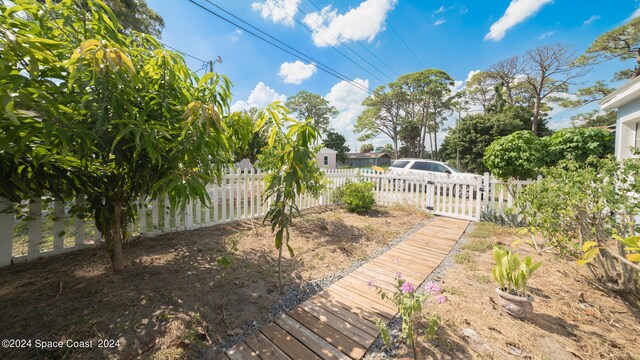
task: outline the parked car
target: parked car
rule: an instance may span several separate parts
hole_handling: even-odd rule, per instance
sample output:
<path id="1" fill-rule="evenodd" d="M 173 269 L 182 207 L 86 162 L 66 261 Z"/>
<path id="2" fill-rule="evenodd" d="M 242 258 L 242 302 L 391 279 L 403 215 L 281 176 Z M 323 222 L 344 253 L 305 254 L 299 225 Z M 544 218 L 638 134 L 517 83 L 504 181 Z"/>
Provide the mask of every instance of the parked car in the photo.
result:
<path id="1" fill-rule="evenodd" d="M 394 161 L 389 168 L 388 173 L 392 175 L 402 176 L 403 175 L 413 175 L 428 174 L 443 175 L 449 178 L 455 179 L 456 177 L 461 178 L 479 180 L 480 175 L 469 173 L 465 173 L 451 165 L 443 162 L 432 160 L 405 158 Z M 406 190 L 406 181 L 403 179 L 395 179 L 391 181 L 394 188 L 398 188 L 402 190 Z M 454 192 L 458 191 L 460 197 L 463 193 L 463 191 L 458 185 L 454 185 L 450 190 Z M 450 191 L 442 188 L 440 193 L 444 193 Z M 474 198 L 476 195 L 474 191 L 473 194 L 468 194 L 467 196 L 472 195 Z"/>
<path id="2" fill-rule="evenodd" d="M 388 171 L 389 174 L 395 174 L 399 175 L 406 174 L 421 174 L 425 173 L 444 174 L 449 174 L 454 176 L 471 176 L 476 177 L 481 175 L 468 173 L 464 173 L 456 168 L 446 163 L 434 160 L 416 159 L 398 159 L 391 164 Z"/>

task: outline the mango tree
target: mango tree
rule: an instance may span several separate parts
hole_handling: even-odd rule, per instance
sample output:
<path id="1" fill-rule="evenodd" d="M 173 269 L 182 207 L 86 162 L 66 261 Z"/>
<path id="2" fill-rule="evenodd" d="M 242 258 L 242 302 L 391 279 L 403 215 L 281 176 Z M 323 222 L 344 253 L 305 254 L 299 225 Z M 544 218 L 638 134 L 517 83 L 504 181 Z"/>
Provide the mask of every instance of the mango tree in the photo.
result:
<path id="1" fill-rule="evenodd" d="M 12 8 L 0 4 L 0 98 L 2 109 L 0 120 L 0 156 L 2 179 L 0 195 L 16 202 L 34 196 L 51 194 L 59 199 L 85 195 L 89 200 L 86 210 L 92 212 L 98 229 L 103 235 L 109 248 L 114 271 L 124 270 L 122 243 L 126 227 L 134 219 L 139 198 L 169 196 L 172 206 L 184 207 L 190 199 L 197 198 L 206 203 L 210 201 L 204 185 L 220 180 L 224 167 L 230 163 L 237 149 L 246 146 L 254 129 L 250 117 L 240 113 L 229 113 L 230 80 L 212 72 L 199 78 L 189 69 L 180 55 L 166 50 L 151 36 L 131 31 L 124 34 L 111 10 L 99 0 L 88 0 L 83 8 L 74 1 L 41 4 L 32 0 L 17 0 Z M 264 111 L 261 125 L 282 109 Z"/>
<path id="2" fill-rule="evenodd" d="M 271 204 L 264 218 L 264 222 L 269 221 L 275 233 L 275 246 L 278 251 L 278 284 L 281 293 L 284 289 L 282 283 L 282 265 L 283 249 L 285 245 L 292 258 L 295 250 L 289 245 L 290 237 L 289 228 L 292 224 L 294 216 L 301 214 L 296 202 L 300 197 L 306 194 L 317 197 L 324 187 L 324 176 L 317 163 L 315 154 L 317 150 L 313 148 L 312 144 L 316 143 L 320 135 L 318 129 L 312 124 L 313 118 L 306 121 L 297 121 L 288 117 L 286 109 L 276 104 L 270 109 L 262 110 L 260 118 L 272 120 L 268 142 L 268 148 L 259 156 L 259 166 L 267 171 L 265 179 L 265 201 L 271 200 Z M 265 120 L 258 124 L 263 125 Z"/>

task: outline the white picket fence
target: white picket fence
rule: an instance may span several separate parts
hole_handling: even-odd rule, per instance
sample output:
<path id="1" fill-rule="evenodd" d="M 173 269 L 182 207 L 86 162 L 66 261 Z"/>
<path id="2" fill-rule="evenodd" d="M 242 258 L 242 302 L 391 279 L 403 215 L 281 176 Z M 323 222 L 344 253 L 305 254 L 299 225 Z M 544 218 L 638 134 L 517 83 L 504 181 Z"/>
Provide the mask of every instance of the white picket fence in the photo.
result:
<path id="1" fill-rule="evenodd" d="M 482 210 L 490 208 L 501 214 L 514 205 L 514 196 L 529 181 L 518 181 L 510 184 L 508 188 L 487 174 L 479 176 L 419 175 L 393 175 L 366 170 L 350 169 L 327 170 L 328 186 L 318 198 L 303 196 L 297 200 L 298 208 L 303 209 L 332 204 L 335 189 L 357 178 L 374 183 L 376 202 L 381 205 L 404 204 L 428 211 L 438 215 L 478 221 Z M 167 198 L 141 201 L 139 219 L 128 231 L 133 235 L 155 236 L 164 233 L 188 230 L 240 220 L 263 218 L 271 202 L 263 197 L 265 173 L 251 169 L 239 170 L 225 174 L 220 185 L 208 185 L 207 190 L 211 199 L 211 206 L 206 206 L 198 201 L 188 204 L 184 212 L 172 209 Z M 27 220 L 18 221 L 14 213 L 0 213 L 0 266 L 76 250 L 101 241 L 99 232 L 95 228 L 93 221 L 70 217 L 68 213 L 69 205 L 59 201 L 47 202 L 42 199 L 32 199 L 28 205 Z M 0 212 L 12 204 L 0 198 Z"/>

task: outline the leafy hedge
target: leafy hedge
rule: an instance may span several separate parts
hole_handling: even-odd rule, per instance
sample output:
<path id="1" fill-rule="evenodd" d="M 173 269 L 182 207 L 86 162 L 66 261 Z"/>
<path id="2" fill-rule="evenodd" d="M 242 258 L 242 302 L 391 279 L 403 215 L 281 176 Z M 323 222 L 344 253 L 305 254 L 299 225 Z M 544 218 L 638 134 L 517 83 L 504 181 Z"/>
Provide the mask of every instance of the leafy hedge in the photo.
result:
<path id="1" fill-rule="evenodd" d="M 374 184 L 370 182 L 351 182 L 337 189 L 334 194 L 334 202 L 343 203 L 344 207 L 350 212 L 362 213 L 367 212 L 372 209 L 375 204 Z"/>

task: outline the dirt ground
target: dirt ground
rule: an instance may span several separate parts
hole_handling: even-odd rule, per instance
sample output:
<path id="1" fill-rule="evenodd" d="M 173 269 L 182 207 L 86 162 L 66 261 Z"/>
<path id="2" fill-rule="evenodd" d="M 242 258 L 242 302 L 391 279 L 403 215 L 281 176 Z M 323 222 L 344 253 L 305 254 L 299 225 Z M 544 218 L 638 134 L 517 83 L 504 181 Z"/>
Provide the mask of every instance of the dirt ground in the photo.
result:
<path id="1" fill-rule="evenodd" d="M 564 259 L 553 253 L 536 254 L 532 247 L 523 243 L 511 244 L 520 237 L 516 230 L 505 228 L 489 223 L 478 223 L 470 233 L 468 241 L 454 257 L 454 263 L 440 282 L 449 300 L 443 304 L 428 303 L 424 315 L 437 314 L 441 317 L 441 324 L 436 338 L 423 347 L 425 358 L 444 359 L 546 359 L 554 360 L 571 359 L 640 359 L 640 311 L 622 300 L 617 295 L 599 290 L 593 286 L 587 268 L 576 266 L 575 261 Z M 494 301 L 496 284 L 491 276 L 491 269 L 493 265 L 492 248 L 496 244 L 505 246 L 514 250 L 522 256 L 531 255 L 535 261 L 543 261 L 543 265 L 533 275 L 528 284 L 529 291 L 534 299 L 534 315 L 526 320 L 519 320 L 504 313 Z M 406 350 L 400 358 L 407 357 Z"/>
<path id="2" fill-rule="evenodd" d="M 113 274 L 105 248 L 94 248 L 0 269 L 0 338 L 56 341 L 72 339 L 82 341 L 93 340 L 92 349 L 35 350 L 12 350 L 0 349 L 0 358 L 71 358 L 76 359 L 99 358 L 192 358 L 206 356 L 217 345 L 240 332 L 243 325 L 264 318 L 280 297 L 277 287 L 276 264 L 277 254 L 271 229 L 258 223 L 243 222 L 229 224 L 131 241 L 125 247 L 127 267 L 123 274 Z M 337 207 L 326 207 L 305 213 L 295 223 L 290 237 L 297 256 L 285 260 L 286 285 L 290 286 L 325 277 L 347 267 L 356 260 L 365 258 L 374 251 L 426 220 L 426 214 L 404 208 L 379 208 L 366 215 L 351 214 Z M 96 348 L 100 339 L 119 340 L 118 348 Z M 227 268 L 216 261 L 224 256 L 232 262 Z"/>

